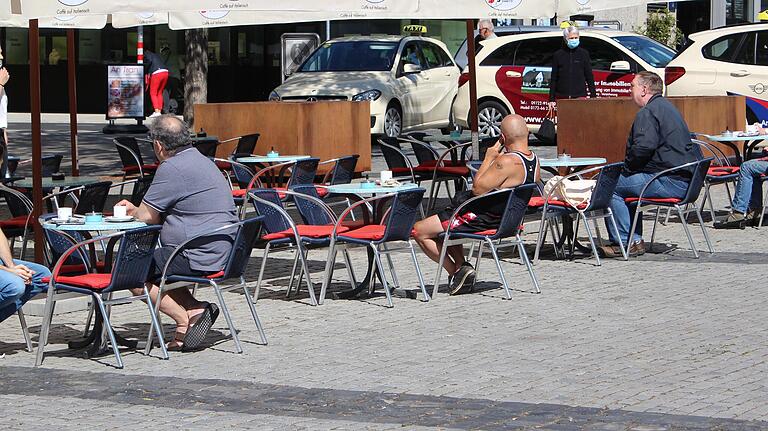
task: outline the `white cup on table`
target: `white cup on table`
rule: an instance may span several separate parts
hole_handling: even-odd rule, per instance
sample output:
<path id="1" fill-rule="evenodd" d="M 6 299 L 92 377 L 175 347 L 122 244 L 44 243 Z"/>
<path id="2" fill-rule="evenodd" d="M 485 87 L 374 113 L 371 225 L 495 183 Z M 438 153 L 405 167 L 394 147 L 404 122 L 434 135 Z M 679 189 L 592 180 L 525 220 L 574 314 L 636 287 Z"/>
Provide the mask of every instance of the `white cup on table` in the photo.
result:
<path id="1" fill-rule="evenodd" d="M 115 205 L 113 208 L 113 217 L 118 218 L 123 218 L 127 217 L 127 207 L 122 205 Z"/>
<path id="2" fill-rule="evenodd" d="M 62 220 L 67 220 L 71 218 L 73 213 L 73 209 L 70 207 L 59 207 L 57 210 L 57 219 Z"/>
<path id="3" fill-rule="evenodd" d="M 380 179 L 382 183 L 383 183 L 392 179 L 393 178 L 393 174 L 392 171 L 386 170 L 380 172 Z"/>

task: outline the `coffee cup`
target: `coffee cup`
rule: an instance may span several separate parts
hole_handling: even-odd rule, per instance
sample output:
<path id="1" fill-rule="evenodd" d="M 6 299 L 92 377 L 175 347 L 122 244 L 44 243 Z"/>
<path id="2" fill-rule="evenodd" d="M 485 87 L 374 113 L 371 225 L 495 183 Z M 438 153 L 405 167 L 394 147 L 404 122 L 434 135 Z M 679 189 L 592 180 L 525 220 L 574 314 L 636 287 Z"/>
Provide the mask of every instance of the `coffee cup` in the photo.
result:
<path id="1" fill-rule="evenodd" d="M 392 171 L 386 170 L 380 172 L 380 179 L 382 183 L 383 183 L 392 179 L 393 178 L 393 174 Z"/>
<path id="2" fill-rule="evenodd" d="M 57 210 L 57 219 L 62 220 L 67 220 L 72 217 L 73 209 L 70 207 L 59 207 Z"/>
<path id="3" fill-rule="evenodd" d="M 759 132 L 758 127 L 757 125 L 753 124 L 749 125 L 747 125 L 746 130 L 747 133 L 750 134 L 756 134 Z"/>
<path id="4" fill-rule="evenodd" d="M 123 205 L 115 205 L 113 208 L 113 216 L 116 218 L 125 218 L 127 215 L 127 207 Z"/>

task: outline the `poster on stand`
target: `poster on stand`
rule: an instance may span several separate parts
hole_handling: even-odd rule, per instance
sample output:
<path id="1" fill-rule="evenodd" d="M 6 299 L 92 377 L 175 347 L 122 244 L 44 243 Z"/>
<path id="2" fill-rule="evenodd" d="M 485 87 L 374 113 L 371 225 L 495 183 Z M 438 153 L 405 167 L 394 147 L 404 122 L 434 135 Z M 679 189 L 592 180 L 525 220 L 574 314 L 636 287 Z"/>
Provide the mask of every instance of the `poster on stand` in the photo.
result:
<path id="1" fill-rule="evenodd" d="M 107 87 L 108 93 L 107 102 L 106 119 L 111 120 L 125 118 L 129 118 L 144 119 L 144 67 L 140 64 L 113 64 L 107 66 Z"/>

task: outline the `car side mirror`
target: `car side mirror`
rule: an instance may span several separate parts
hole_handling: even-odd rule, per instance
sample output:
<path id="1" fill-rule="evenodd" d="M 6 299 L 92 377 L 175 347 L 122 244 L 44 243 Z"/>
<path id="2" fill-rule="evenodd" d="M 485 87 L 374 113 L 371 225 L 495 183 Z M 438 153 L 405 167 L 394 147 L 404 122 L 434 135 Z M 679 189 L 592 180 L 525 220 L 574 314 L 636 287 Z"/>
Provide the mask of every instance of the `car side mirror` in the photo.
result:
<path id="1" fill-rule="evenodd" d="M 423 70 L 422 69 L 420 65 L 412 64 L 409 63 L 404 65 L 403 72 L 405 74 L 419 73 Z"/>
<path id="2" fill-rule="evenodd" d="M 611 63 L 610 67 L 610 71 L 615 72 L 630 72 L 631 69 L 628 61 L 616 61 Z"/>

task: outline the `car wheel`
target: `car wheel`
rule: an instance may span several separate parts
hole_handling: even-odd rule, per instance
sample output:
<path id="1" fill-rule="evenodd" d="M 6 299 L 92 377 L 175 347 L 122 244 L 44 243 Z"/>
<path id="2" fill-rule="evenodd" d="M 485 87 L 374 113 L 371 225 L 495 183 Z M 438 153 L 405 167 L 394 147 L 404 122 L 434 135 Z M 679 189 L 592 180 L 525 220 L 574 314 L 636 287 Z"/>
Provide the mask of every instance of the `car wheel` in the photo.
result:
<path id="1" fill-rule="evenodd" d="M 400 109 L 397 105 L 392 104 L 387 107 L 387 109 L 385 113 L 384 126 L 385 135 L 389 137 L 397 137 L 401 134 L 402 128 L 402 115 Z"/>
<path id="2" fill-rule="evenodd" d="M 504 117 L 510 113 L 508 111 L 504 106 L 497 102 L 493 101 L 485 101 L 480 104 L 478 108 L 478 127 L 480 135 L 487 135 L 493 137 L 499 136 L 500 132 L 501 122 Z"/>

